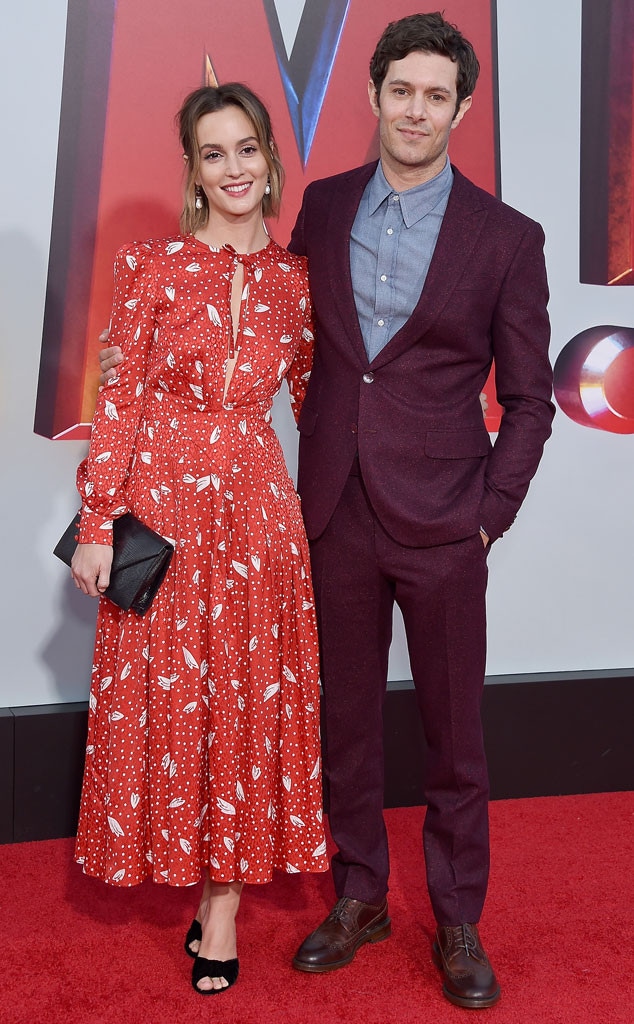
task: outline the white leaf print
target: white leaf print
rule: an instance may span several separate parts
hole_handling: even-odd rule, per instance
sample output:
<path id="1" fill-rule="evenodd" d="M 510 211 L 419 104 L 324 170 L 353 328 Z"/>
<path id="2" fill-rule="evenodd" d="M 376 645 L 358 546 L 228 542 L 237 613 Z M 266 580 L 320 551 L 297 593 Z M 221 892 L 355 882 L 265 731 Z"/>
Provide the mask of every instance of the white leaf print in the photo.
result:
<path id="1" fill-rule="evenodd" d="M 208 669 L 208 665 L 207 661 L 203 659 L 200 666 L 200 674 L 201 678 L 205 678 L 204 677 L 207 673 Z"/>
<path id="2" fill-rule="evenodd" d="M 284 664 L 282 670 L 286 679 L 293 683 L 297 682 L 296 678 L 292 671 Z"/>
<path id="3" fill-rule="evenodd" d="M 302 332 L 303 339 L 310 342 L 314 340 L 314 336 L 312 332 L 307 328 L 304 328 Z"/>
<path id="4" fill-rule="evenodd" d="M 107 815 L 107 819 L 109 827 L 115 836 L 123 837 L 125 833 L 118 821 L 113 817 Z"/>
<path id="5" fill-rule="evenodd" d="M 251 562 L 255 570 L 259 572 L 261 564 L 259 556 L 254 554 L 255 555 L 251 555 Z"/>
<path id="6" fill-rule="evenodd" d="M 130 310 L 134 310 L 138 302 L 138 299 L 131 299 L 125 302 L 125 307 Z"/>
<path id="7" fill-rule="evenodd" d="M 249 292 L 249 282 L 247 281 L 243 289 L 241 299 L 244 303 L 248 298 Z"/>
<path id="8" fill-rule="evenodd" d="M 279 498 L 279 490 L 275 483 L 274 482 L 270 482 L 270 489 L 273 494 L 275 498 Z"/>
<path id="9" fill-rule="evenodd" d="M 298 868 L 294 866 L 287 862 L 286 869 L 287 873 L 300 873 Z"/>
<path id="10" fill-rule="evenodd" d="M 199 816 L 194 823 L 195 827 L 199 827 L 202 823 L 206 815 L 208 808 L 208 804 L 205 804 L 203 807 Z"/>
<path id="11" fill-rule="evenodd" d="M 270 755 L 272 751 L 272 745 L 270 740 L 268 736 L 265 735 L 264 739 L 266 751 Z"/>
<path id="12" fill-rule="evenodd" d="M 204 397 L 203 393 L 203 389 L 201 385 L 190 383 L 189 386 L 196 398 L 202 401 Z"/>
<path id="13" fill-rule="evenodd" d="M 100 683 L 100 692 L 102 692 L 109 687 L 112 682 L 112 676 L 107 676 L 102 679 Z M 124 678 L 122 674 L 121 678 Z"/>
<path id="14" fill-rule="evenodd" d="M 91 744 L 86 747 L 86 754 L 90 756 L 90 755 L 94 754 L 94 749 L 95 751 L 94 745 Z"/>
<path id="15" fill-rule="evenodd" d="M 131 270 L 135 271 L 137 267 L 137 261 L 135 257 L 131 254 L 126 254 L 126 261 Z"/>
<path id="16" fill-rule="evenodd" d="M 167 255 L 171 255 L 179 251 L 183 247 L 184 243 L 183 241 L 176 241 L 168 243 L 166 249 Z"/>
<path id="17" fill-rule="evenodd" d="M 248 868 L 248 862 L 245 858 L 241 858 L 240 865 L 240 869 L 242 873 L 246 872 Z"/>
<path id="18" fill-rule="evenodd" d="M 225 836 L 223 840 L 225 847 L 232 853 L 234 849 L 234 842 L 232 838 Z"/>
<path id="19" fill-rule="evenodd" d="M 200 569 L 197 569 L 192 576 L 192 580 L 195 585 L 199 585 L 201 573 Z"/>
<path id="20" fill-rule="evenodd" d="M 217 803 L 218 807 L 224 814 L 231 815 L 235 815 L 236 811 L 234 805 L 226 801 L 220 797 L 217 797 Z"/>
<path id="21" fill-rule="evenodd" d="M 182 629 L 186 627 L 188 620 L 187 618 L 182 618 L 177 621 L 177 626 L 176 624 L 177 631 L 181 631 Z"/>
<path id="22" fill-rule="evenodd" d="M 242 371 L 246 373 L 252 373 L 253 371 L 252 364 L 248 362 L 245 363 L 240 365 L 239 368 Z"/>
<path id="23" fill-rule="evenodd" d="M 237 691 L 240 687 L 240 681 L 237 679 L 232 679 L 231 682 L 232 687 Z"/>
<path id="24" fill-rule="evenodd" d="M 175 288 L 171 286 L 167 286 L 169 287 L 165 287 L 165 293 L 167 297 L 170 301 L 174 301 L 175 295 Z"/>
<path id="25" fill-rule="evenodd" d="M 310 712 L 313 712 L 314 710 L 314 706 L 312 702 L 308 702 L 306 705 L 306 710 Z"/>
<path id="26" fill-rule="evenodd" d="M 281 380 L 283 376 L 288 364 L 283 358 L 280 362 L 277 373 L 278 380 Z"/>
<path id="27" fill-rule="evenodd" d="M 258 644 L 258 637 L 254 636 L 250 641 L 248 646 L 248 650 L 251 652 L 255 650 L 257 648 Z"/>
<path id="28" fill-rule="evenodd" d="M 282 776 L 282 781 L 285 788 L 288 792 L 290 792 L 292 783 L 291 780 L 290 776 Z"/>
<path id="29" fill-rule="evenodd" d="M 279 634 L 279 625 L 278 623 L 274 623 L 271 627 L 271 631 L 273 636 L 277 639 Z"/>
<path id="30" fill-rule="evenodd" d="M 196 710 L 198 701 L 192 701 L 187 704 L 183 709 L 183 713 L 189 714 Z"/>
<path id="31" fill-rule="evenodd" d="M 259 313 L 266 312 L 270 310 L 269 306 L 263 303 L 259 302 L 255 304 L 255 312 Z"/>
<path id="32" fill-rule="evenodd" d="M 241 420 L 238 425 L 239 427 L 240 432 L 245 436 L 246 436 L 247 430 L 247 424 L 246 420 Z"/>
<path id="33" fill-rule="evenodd" d="M 147 722 L 147 709 L 144 709 L 139 718 L 138 723 L 140 728 L 144 728 Z"/>
<path id="34" fill-rule="evenodd" d="M 219 870 L 220 866 L 218 859 L 214 856 L 211 856 L 213 857 L 210 857 L 210 862 L 213 867 Z"/>
<path id="35" fill-rule="evenodd" d="M 257 283 L 261 280 L 263 272 L 261 267 L 258 267 L 254 268 L 254 277 Z"/>
<path id="36" fill-rule="evenodd" d="M 320 767 L 320 758 L 317 758 L 316 762 L 310 775 L 310 779 L 312 780 L 316 779 L 319 775 Z"/>
<path id="37" fill-rule="evenodd" d="M 168 809 L 172 809 L 185 805 L 185 799 L 181 797 L 177 797 L 172 800 L 168 805 Z"/>
<path id="38" fill-rule="evenodd" d="M 170 835 L 169 830 L 165 829 L 163 829 L 162 831 L 161 829 L 161 834 L 165 840 L 166 842 L 170 840 Z"/>
<path id="39" fill-rule="evenodd" d="M 223 606 L 220 602 L 213 607 L 211 614 L 212 621 L 216 621 L 222 611 Z"/>
<path id="40" fill-rule="evenodd" d="M 152 461 L 152 457 L 151 452 L 147 451 L 140 452 L 141 461 L 145 464 L 150 465 Z"/>
<path id="41" fill-rule="evenodd" d="M 286 272 L 290 271 L 290 265 L 285 263 L 279 262 L 281 263 L 278 263 L 279 268 L 283 271 Z"/>
<path id="42" fill-rule="evenodd" d="M 306 296 L 302 296 L 299 303 L 300 308 L 303 313 L 306 309 L 307 305 L 307 300 Z"/>
<path id="43" fill-rule="evenodd" d="M 149 645 L 146 645 L 142 650 L 142 655 L 150 664 L 154 660 L 154 656 L 150 656 L 150 652 Z"/>
<path id="44" fill-rule="evenodd" d="M 147 434 L 151 441 L 152 440 L 154 439 L 154 427 L 148 425 L 147 430 Z"/>
<path id="45" fill-rule="evenodd" d="M 323 856 L 326 852 L 326 841 L 324 840 L 314 851 L 312 857 L 317 858 Z"/>
<path id="46" fill-rule="evenodd" d="M 244 802 L 245 800 L 245 796 L 243 787 L 240 781 L 238 779 L 236 782 L 236 798 Z"/>
<path id="47" fill-rule="evenodd" d="M 191 844 L 187 839 L 179 838 L 179 844 L 183 851 L 188 855 L 191 853 Z"/>
<path id="48" fill-rule="evenodd" d="M 296 827 L 301 828 L 305 827 L 304 821 L 299 817 L 295 815 L 291 815 L 290 820 Z"/>
<path id="49" fill-rule="evenodd" d="M 172 778 L 177 774 L 178 768 L 176 761 L 172 759 L 170 763 L 169 770 L 169 777 Z"/>
<path id="50" fill-rule="evenodd" d="M 232 565 L 235 570 L 238 574 L 244 578 L 247 578 L 248 574 L 248 570 L 246 565 L 237 561 L 238 560 L 232 560 Z"/>
<path id="51" fill-rule="evenodd" d="M 216 308 L 211 304 L 207 304 L 207 309 L 209 317 L 211 321 L 214 325 L 219 327 L 222 326 L 222 321 L 220 316 Z"/>
<path id="52" fill-rule="evenodd" d="M 111 722 L 114 722 L 123 720 L 125 716 L 119 711 L 113 711 L 109 717 Z"/>
<path id="53" fill-rule="evenodd" d="M 243 330 L 243 335 L 254 338 L 256 337 L 255 331 L 251 328 L 247 326 L 245 326 Z"/>
<path id="54" fill-rule="evenodd" d="M 185 268 L 188 272 L 193 273 L 200 272 L 201 268 L 200 264 L 194 261 Z"/>
<path id="55" fill-rule="evenodd" d="M 170 762 L 170 754 L 166 753 L 163 757 L 161 761 L 161 766 L 162 764 L 163 769 L 167 770 L 169 766 Z"/>
<path id="56" fill-rule="evenodd" d="M 275 808 L 270 800 L 268 810 L 267 815 L 272 821 L 276 820 L 277 816 Z"/>
<path id="57" fill-rule="evenodd" d="M 198 610 L 200 615 L 204 617 L 206 610 L 206 606 L 203 600 L 199 598 L 198 605 Z"/>
<path id="58" fill-rule="evenodd" d="M 221 430 L 219 426 L 216 426 L 212 432 L 209 441 L 210 444 L 213 444 L 217 442 L 221 434 Z"/>
<path id="59" fill-rule="evenodd" d="M 280 687 L 280 682 L 270 684 L 266 687 L 264 692 L 263 699 L 265 701 L 269 700 L 275 693 L 279 691 Z"/>
<path id="60" fill-rule="evenodd" d="M 304 599 L 302 602 L 302 609 L 305 611 L 313 607 L 313 603 L 310 601 Z"/>
<path id="61" fill-rule="evenodd" d="M 210 483 L 210 476 L 205 476 L 207 477 L 202 477 L 197 479 L 196 486 L 196 492 L 198 493 L 208 487 Z"/>
<path id="62" fill-rule="evenodd" d="M 202 534 L 200 530 L 198 529 L 195 534 L 195 538 L 197 546 L 201 547 L 202 541 Z"/>
<path id="63" fill-rule="evenodd" d="M 171 688 L 171 682 L 170 678 L 159 675 L 158 678 L 158 683 L 163 689 L 168 690 Z"/>
<path id="64" fill-rule="evenodd" d="M 89 696 L 89 705 L 92 711 L 95 711 L 97 706 L 97 702 L 96 698 L 92 692 L 91 692 Z"/>
<path id="65" fill-rule="evenodd" d="M 294 542 L 290 541 L 290 549 L 293 555 L 298 556 L 299 556 L 299 552 L 297 547 Z"/>
<path id="66" fill-rule="evenodd" d="M 95 462 L 102 464 L 106 462 L 111 458 L 112 452 L 110 451 L 101 452 L 101 453 L 95 457 Z"/>
<path id="67" fill-rule="evenodd" d="M 244 711 L 245 705 L 246 707 L 244 698 L 240 695 L 238 698 L 238 707 L 240 711 Z"/>
<path id="68" fill-rule="evenodd" d="M 215 474 L 211 474 L 210 478 L 212 485 L 217 492 L 219 491 L 220 483 L 220 478 Z"/>
<path id="69" fill-rule="evenodd" d="M 323 819 L 323 812 L 321 808 L 317 811 L 316 815 L 317 819 L 321 823 Z"/>
<path id="70" fill-rule="evenodd" d="M 200 668 L 197 662 L 191 653 L 187 648 L 183 646 L 182 649 L 183 655 L 185 662 L 189 668 Z"/>
<path id="71" fill-rule="evenodd" d="M 166 360 L 168 366 L 173 369 L 176 364 L 176 360 L 174 355 L 172 351 L 169 351 Z"/>
<path id="72" fill-rule="evenodd" d="M 286 703 L 285 706 L 285 711 L 288 719 L 291 720 L 292 716 L 292 709 L 290 705 L 291 704 Z"/>
<path id="73" fill-rule="evenodd" d="M 196 482 L 196 478 L 187 472 L 183 477 L 183 482 L 187 484 L 190 484 Z"/>
<path id="74" fill-rule="evenodd" d="M 252 768 L 252 776 L 254 781 L 257 781 L 261 774 L 261 770 L 259 766 L 255 765 Z"/>
<path id="75" fill-rule="evenodd" d="M 155 502 L 160 505 L 161 497 L 160 490 L 153 488 L 150 489 L 150 494 Z"/>
<path id="76" fill-rule="evenodd" d="M 131 807 L 135 808 L 138 806 L 140 799 L 139 794 L 132 792 L 130 798 Z"/>

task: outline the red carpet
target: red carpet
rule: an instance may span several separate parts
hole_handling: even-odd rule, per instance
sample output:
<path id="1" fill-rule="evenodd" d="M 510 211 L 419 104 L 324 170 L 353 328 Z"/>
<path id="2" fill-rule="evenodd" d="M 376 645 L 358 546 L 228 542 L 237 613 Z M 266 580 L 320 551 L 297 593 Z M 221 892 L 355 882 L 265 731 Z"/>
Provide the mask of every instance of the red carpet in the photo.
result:
<path id="1" fill-rule="evenodd" d="M 420 808 L 387 811 L 392 853 L 391 908 L 394 935 L 385 943 L 363 947 L 352 965 L 330 975 L 312 976 L 293 971 L 288 962 L 297 945 L 328 911 L 332 897 L 329 876 L 283 876 L 267 887 L 247 889 L 239 917 L 240 980 L 232 990 L 216 997 L 198 997 L 189 984 L 191 964 L 181 947 L 198 892 L 147 883 L 136 889 L 114 889 L 84 877 L 71 859 L 72 841 L 62 840 L 0 847 L 0 872 L 3 895 L 0 910 L 1 1024 L 182 1024 L 211 1020 L 224 1024 L 434 1024 L 483 1019 L 499 1024 L 630 1024 L 634 1021 L 634 793 L 495 802 L 491 808 L 493 862 L 489 898 L 480 929 L 503 989 L 499 1005 L 483 1012 L 453 1008 L 440 994 L 439 976 L 428 955 L 433 923 L 421 867 Z"/>

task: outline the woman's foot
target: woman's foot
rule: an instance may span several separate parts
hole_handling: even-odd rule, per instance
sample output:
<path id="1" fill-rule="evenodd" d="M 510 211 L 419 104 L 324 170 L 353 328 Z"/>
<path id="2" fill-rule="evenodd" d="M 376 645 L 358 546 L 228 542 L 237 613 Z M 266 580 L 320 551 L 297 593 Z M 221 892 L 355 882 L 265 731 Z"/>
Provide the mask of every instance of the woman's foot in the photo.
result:
<path id="1" fill-rule="evenodd" d="M 197 957 L 200 947 L 200 941 L 202 937 L 202 923 L 203 917 L 206 912 L 206 907 L 210 897 L 212 884 L 211 880 L 207 877 L 203 890 L 198 910 L 194 919 L 186 935 L 185 942 L 185 951 L 193 958 Z"/>
<path id="2" fill-rule="evenodd" d="M 211 994 L 229 987 L 237 980 L 238 972 L 235 918 L 239 906 L 242 887 L 242 883 L 214 883 L 209 881 L 205 886 L 199 910 L 200 921 L 202 929 L 202 937 L 201 941 L 192 940 L 189 947 L 192 951 L 197 946 L 197 958 L 193 968 L 192 981 L 194 988 L 202 994 Z"/>

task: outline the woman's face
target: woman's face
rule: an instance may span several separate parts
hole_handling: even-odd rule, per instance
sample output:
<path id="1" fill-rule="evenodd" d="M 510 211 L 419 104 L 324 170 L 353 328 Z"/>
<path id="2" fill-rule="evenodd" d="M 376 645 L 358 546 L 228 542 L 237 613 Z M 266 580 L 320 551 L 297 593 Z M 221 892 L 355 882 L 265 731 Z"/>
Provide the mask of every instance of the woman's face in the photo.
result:
<path id="1" fill-rule="evenodd" d="M 207 197 L 211 218 L 216 213 L 226 219 L 242 219 L 260 211 L 265 188 L 268 180 L 268 167 L 251 122 L 244 112 L 237 106 L 229 105 L 221 110 L 203 115 L 197 123 L 196 131 L 199 153 L 199 167 L 196 183 L 202 187 Z"/>

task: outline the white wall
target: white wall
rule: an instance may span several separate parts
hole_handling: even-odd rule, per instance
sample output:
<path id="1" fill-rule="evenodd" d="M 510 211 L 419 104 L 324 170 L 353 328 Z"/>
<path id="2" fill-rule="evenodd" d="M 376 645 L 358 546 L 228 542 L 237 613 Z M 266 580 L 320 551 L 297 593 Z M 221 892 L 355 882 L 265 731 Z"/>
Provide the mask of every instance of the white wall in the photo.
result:
<path id="1" fill-rule="evenodd" d="M 96 605 L 76 592 L 64 568 L 50 553 L 75 508 L 74 469 L 86 449 L 83 443 L 50 441 L 33 434 L 33 428 L 55 173 L 66 14 L 65 0 L 24 0 L 4 16 L 0 38 L 0 87 L 3 148 L 0 196 L 0 442 L 2 453 L 2 586 L 0 592 L 0 706 L 33 705 L 87 698 Z M 491 552 L 489 673 L 545 672 L 634 666 L 634 631 L 632 627 L 632 561 L 629 525 L 634 505 L 633 436 L 618 436 L 578 427 L 559 411 L 544 460 L 514 529 Z M 584 286 L 578 283 L 578 204 L 580 0 L 531 0 L 530 4 L 498 0 L 501 138 L 503 199 L 544 223 L 552 297 L 553 359 L 572 336 L 589 326 L 603 323 L 634 324 L 633 289 Z M 390 671 L 393 680 L 410 676 L 399 618 Z M 295 435 L 286 412 L 278 417 L 290 461 L 294 461 Z"/>

